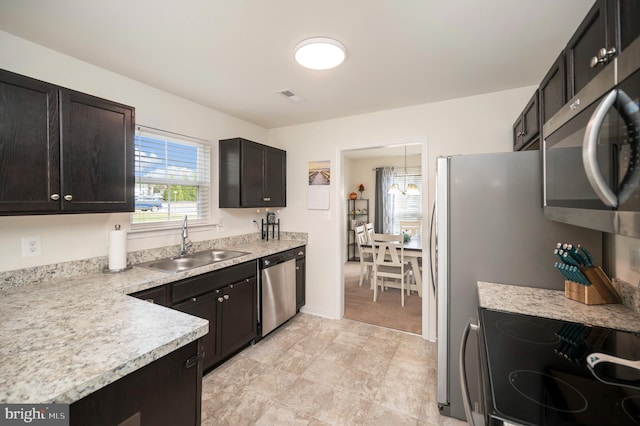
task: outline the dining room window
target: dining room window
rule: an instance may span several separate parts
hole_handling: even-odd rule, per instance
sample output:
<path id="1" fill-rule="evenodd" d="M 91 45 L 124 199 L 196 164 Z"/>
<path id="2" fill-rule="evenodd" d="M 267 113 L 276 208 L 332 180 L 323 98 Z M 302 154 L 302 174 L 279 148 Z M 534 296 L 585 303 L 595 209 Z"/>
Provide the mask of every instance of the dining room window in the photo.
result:
<path id="1" fill-rule="evenodd" d="M 414 184 L 418 188 L 419 194 L 415 195 L 403 194 L 392 195 L 393 199 L 393 205 L 391 211 L 391 226 L 390 233 L 397 234 L 401 232 L 400 225 L 401 221 L 422 221 L 422 176 L 420 172 L 409 172 L 407 173 L 396 173 L 396 176 L 399 181 L 407 184 Z"/>

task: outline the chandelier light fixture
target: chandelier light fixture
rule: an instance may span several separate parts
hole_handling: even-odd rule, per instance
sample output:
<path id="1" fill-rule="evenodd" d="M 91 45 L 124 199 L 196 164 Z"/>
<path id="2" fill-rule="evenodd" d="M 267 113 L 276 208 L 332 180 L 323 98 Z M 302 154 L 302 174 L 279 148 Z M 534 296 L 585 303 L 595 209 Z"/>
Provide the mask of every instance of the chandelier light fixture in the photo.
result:
<path id="1" fill-rule="evenodd" d="M 344 45 L 338 41 L 327 37 L 315 37 L 304 40 L 296 45 L 294 51 L 295 60 L 304 67 L 315 70 L 325 70 L 337 67 L 343 62 L 346 56 L 346 49 Z"/>
<path id="2" fill-rule="evenodd" d="M 405 144 L 404 151 L 404 171 L 405 189 L 401 190 L 397 183 L 394 183 L 389 187 L 388 194 L 393 195 L 419 195 L 420 193 L 416 185 L 412 183 L 407 184 L 407 148 Z"/>

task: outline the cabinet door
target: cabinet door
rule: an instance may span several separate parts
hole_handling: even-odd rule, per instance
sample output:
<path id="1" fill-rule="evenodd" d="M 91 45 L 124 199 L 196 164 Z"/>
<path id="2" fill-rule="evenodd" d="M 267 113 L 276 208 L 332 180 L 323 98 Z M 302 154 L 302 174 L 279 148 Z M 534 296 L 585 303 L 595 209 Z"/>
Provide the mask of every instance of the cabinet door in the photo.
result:
<path id="1" fill-rule="evenodd" d="M 277 207 L 286 207 L 286 152 L 278 149 L 273 149 L 266 146 L 264 154 L 264 183 L 263 200 L 265 205 Z"/>
<path id="2" fill-rule="evenodd" d="M 55 200 L 59 190 L 59 153 L 58 88 L 47 83 L 2 70 L 0 70 L 0 213 L 54 211 L 59 209 L 60 201 Z"/>
<path id="3" fill-rule="evenodd" d="M 218 297 L 218 302 L 220 330 L 220 351 L 222 357 L 226 357 L 244 346 L 257 337 L 257 281 L 256 276 L 230 285 L 222 289 L 222 301 Z"/>
<path id="4" fill-rule="evenodd" d="M 219 347 L 217 343 L 217 328 L 218 322 L 217 315 L 218 299 L 221 295 L 219 289 L 201 296 L 193 297 L 181 303 L 172 306 L 173 309 L 183 312 L 205 319 L 209 321 L 209 332 L 202 339 L 204 350 L 203 369 L 207 369 L 214 365 L 220 358 Z"/>
<path id="5" fill-rule="evenodd" d="M 62 209 L 66 211 L 91 211 L 96 212 L 133 211 L 134 167 L 133 157 L 134 151 L 134 113 L 132 108 L 117 104 L 75 91 L 66 90 L 61 92 L 62 148 Z"/>
<path id="6" fill-rule="evenodd" d="M 524 123 L 522 114 L 520 114 L 515 121 L 512 128 L 513 128 L 512 134 L 513 144 L 514 151 L 517 151 L 523 144 L 522 140 L 523 140 L 524 133 L 523 128 L 524 130 Z"/>
<path id="7" fill-rule="evenodd" d="M 566 78 L 564 62 L 564 53 L 561 53 L 543 79 L 540 85 L 539 90 L 540 116 L 541 124 L 546 123 L 555 113 L 559 111 L 566 102 Z"/>
<path id="8" fill-rule="evenodd" d="M 603 69 L 603 64 L 591 68 L 591 61 L 593 57 L 598 55 L 599 50 L 603 48 L 607 49 L 616 48 L 615 26 L 612 15 L 607 12 L 607 0 L 597 0 L 570 40 L 565 50 L 568 70 L 567 92 L 567 99 L 571 99 L 576 94 Z"/>
<path id="9" fill-rule="evenodd" d="M 241 148 L 241 164 L 240 171 L 241 175 L 240 184 L 240 201 L 242 207 L 260 207 L 264 205 L 263 198 L 263 181 L 264 171 L 263 167 L 264 149 L 259 144 L 248 141 L 242 141 Z"/>
<path id="10" fill-rule="evenodd" d="M 638 25 L 640 18 L 640 2 L 636 1 L 618 0 L 618 4 L 619 10 L 616 12 L 619 19 L 619 38 L 620 36 L 619 44 L 621 51 L 624 51 L 634 40 L 640 36 L 640 25 Z"/>
<path id="11" fill-rule="evenodd" d="M 540 146 L 535 144 L 538 139 L 540 131 L 539 108 L 538 95 L 538 91 L 537 89 L 533 96 L 527 104 L 522 112 L 513 125 L 513 150 L 516 151 L 528 149 L 528 145 Z"/>
<path id="12" fill-rule="evenodd" d="M 185 362 L 198 355 L 198 341 L 194 341 L 131 373 L 85 397 L 71 404 L 69 424 L 73 426 L 102 425 L 139 424 L 145 426 L 168 425 L 200 425 L 201 411 L 202 369 L 200 363 L 192 365 Z"/>
<path id="13" fill-rule="evenodd" d="M 538 91 L 536 91 L 528 103 L 523 111 L 523 141 L 526 146 L 529 143 L 538 136 L 540 127 L 539 114 Z"/>

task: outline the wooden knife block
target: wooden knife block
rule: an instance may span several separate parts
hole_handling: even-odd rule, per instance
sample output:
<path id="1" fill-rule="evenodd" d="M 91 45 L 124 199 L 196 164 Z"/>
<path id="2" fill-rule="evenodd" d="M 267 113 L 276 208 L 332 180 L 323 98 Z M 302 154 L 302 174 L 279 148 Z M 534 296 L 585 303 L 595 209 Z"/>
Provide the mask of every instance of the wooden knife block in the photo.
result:
<path id="1" fill-rule="evenodd" d="M 581 271 L 589 281 L 592 284 L 588 286 L 571 281 L 565 279 L 565 297 L 575 300 L 588 305 L 620 303 L 621 299 L 607 275 L 604 272 L 598 265 L 593 267 L 580 268 Z"/>

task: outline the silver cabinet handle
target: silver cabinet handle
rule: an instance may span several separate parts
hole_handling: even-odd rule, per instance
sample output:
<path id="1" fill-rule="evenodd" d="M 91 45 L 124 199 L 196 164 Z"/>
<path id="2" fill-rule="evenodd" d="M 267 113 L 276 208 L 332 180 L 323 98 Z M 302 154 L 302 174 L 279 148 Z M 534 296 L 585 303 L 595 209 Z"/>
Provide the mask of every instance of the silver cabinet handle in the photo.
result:
<path id="1" fill-rule="evenodd" d="M 218 302 L 222 303 L 224 301 L 223 297 L 220 297 L 216 300 L 218 300 Z"/>
<path id="2" fill-rule="evenodd" d="M 476 331 L 480 328 L 477 324 L 472 324 L 472 319 L 469 319 L 463 333 L 460 350 L 459 359 L 460 379 L 461 389 L 463 394 L 462 397 L 467 421 L 471 426 L 475 426 L 474 418 L 473 418 L 471 410 L 471 404 L 466 374 L 466 364 L 465 359 L 466 349 L 469 333 L 471 330 Z"/>
<path id="3" fill-rule="evenodd" d="M 601 201 L 606 205 L 610 207 L 617 207 L 618 203 L 617 196 L 606 183 L 600 171 L 597 161 L 597 143 L 600 130 L 608 111 L 615 101 L 617 96 L 617 89 L 614 89 L 607 94 L 597 107 L 590 119 L 587 125 L 583 141 L 582 159 L 587 178 L 591 186 Z"/>
<path id="4" fill-rule="evenodd" d="M 191 300 L 192 302 L 196 302 L 197 300 L 197 298 L 196 297 L 192 297 Z"/>
<path id="5" fill-rule="evenodd" d="M 146 302 L 154 304 L 155 302 L 153 298 L 147 298 L 149 299 L 144 299 L 145 301 Z"/>
<path id="6" fill-rule="evenodd" d="M 224 300 L 229 300 L 230 296 L 227 294 L 226 294 L 223 296 Z"/>
<path id="7" fill-rule="evenodd" d="M 190 368 L 196 365 L 197 365 L 197 363 L 203 359 L 204 359 L 205 354 L 204 349 L 202 352 L 186 360 L 184 364 L 185 368 Z"/>
<path id="8" fill-rule="evenodd" d="M 264 196 L 263 201 L 271 201 L 270 197 L 265 197 Z"/>
<path id="9" fill-rule="evenodd" d="M 68 201 L 72 201 L 73 198 L 72 195 L 68 194 L 64 196 L 64 200 Z"/>
<path id="10" fill-rule="evenodd" d="M 50 196 L 51 200 L 52 200 L 56 201 L 60 199 L 60 195 L 58 194 L 53 194 Z"/>
<path id="11" fill-rule="evenodd" d="M 614 57 L 616 53 L 615 47 L 609 48 L 611 49 L 602 48 L 599 50 L 597 56 L 592 57 L 590 61 L 590 68 L 594 68 L 600 64 L 604 64 L 608 63 L 610 59 Z"/>

